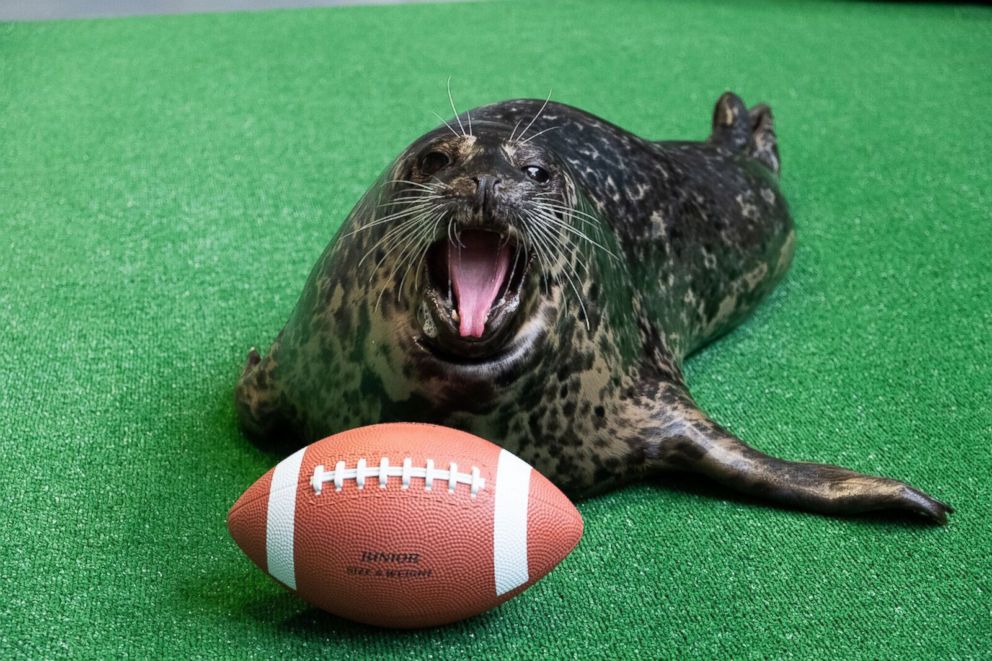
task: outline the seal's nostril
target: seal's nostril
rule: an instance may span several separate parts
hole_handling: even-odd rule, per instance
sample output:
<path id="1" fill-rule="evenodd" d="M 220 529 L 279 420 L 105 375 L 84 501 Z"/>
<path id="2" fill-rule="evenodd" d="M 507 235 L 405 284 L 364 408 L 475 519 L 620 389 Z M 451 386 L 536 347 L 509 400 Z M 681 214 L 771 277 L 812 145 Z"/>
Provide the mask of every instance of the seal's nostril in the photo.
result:
<path id="1" fill-rule="evenodd" d="M 481 175 L 477 176 L 473 176 L 472 179 L 477 185 L 484 186 L 490 186 L 497 185 L 501 182 L 497 177 L 490 175 Z"/>
<path id="2" fill-rule="evenodd" d="M 476 209 L 490 210 L 500 182 L 499 178 L 489 175 L 478 175 L 470 178 L 476 183 L 476 192 L 474 202 Z"/>
<path id="3" fill-rule="evenodd" d="M 502 180 L 490 175 L 471 176 L 472 181 L 477 185 L 477 189 L 484 188 L 488 188 L 495 190 L 500 184 Z"/>

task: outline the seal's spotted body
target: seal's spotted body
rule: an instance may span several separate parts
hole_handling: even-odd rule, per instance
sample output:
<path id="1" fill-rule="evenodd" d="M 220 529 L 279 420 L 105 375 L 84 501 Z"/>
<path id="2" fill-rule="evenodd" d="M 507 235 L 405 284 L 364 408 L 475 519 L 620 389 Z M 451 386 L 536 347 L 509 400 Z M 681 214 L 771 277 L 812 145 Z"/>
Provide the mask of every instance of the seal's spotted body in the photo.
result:
<path id="1" fill-rule="evenodd" d="M 737 489 L 820 511 L 845 512 L 902 507 L 942 522 L 949 508 L 905 484 L 824 465 L 787 462 L 758 453 L 709 420 L 693 403 L 683 383 L 680 364 L 686 355 L 738 324 L 776 284 L 792 261 L 793 224 L 776 182 L 779 163 L 770 111 L 764 105 L 748 110 L 729 92 L 717 102 L 711 137 L 705 142 L 648 142 L 573 107 L 530 100 L 511 101 L 475 109 L 432 132 L 413 143 L 363 197 L 315 267 L 293 315 L 264 360 L 253 351 L 236 391 L 242 427 L 259 441 L 297 446 L 350 427 L 386 421 L 429 421 L 464 429 L 504 445 L 574 495 L 585 495 L 668 469 L 698 471 Z"/>

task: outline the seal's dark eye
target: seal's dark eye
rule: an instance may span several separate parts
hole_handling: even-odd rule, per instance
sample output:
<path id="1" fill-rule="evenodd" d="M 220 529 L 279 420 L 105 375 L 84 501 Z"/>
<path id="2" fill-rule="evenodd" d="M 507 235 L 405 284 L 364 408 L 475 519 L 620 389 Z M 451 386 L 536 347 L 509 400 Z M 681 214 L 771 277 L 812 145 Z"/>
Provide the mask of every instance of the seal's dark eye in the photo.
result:
<path id="1" fill-rule="evenodd" d="M 428 175 L 432 175 L 450 163 L 450 158 L 444 152 L 436 151 L 431 151 L 422 158 L 420 168 L 423 174 Z"/>
<path id="2" fill-rule="evenodd" d="M 550 179 L 550 175 L 547 170 L 537 166 L 531 165 L 523 168 L 527 176 L 539 183 L 547 183 Z"/>

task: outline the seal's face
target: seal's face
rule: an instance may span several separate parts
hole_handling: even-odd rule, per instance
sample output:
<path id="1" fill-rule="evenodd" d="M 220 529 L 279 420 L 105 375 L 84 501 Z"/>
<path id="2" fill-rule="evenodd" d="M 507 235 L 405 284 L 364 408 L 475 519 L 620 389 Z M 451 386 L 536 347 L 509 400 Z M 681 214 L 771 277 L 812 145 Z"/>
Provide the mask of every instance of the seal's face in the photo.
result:
<path id="1" fill-rule="evenodd" d="M 387 231 L 408 245 L 401 253 L 410 263 L 402 267 L 419 270 L 412 298 L 417 331 L 422 333 L 422 344 L 438 358 L 451 362 L 471 363 L 488 362 L 510 352 L 519 353 L 521 343 L 533 340 L 523 331 L 527 316 L 536 306 L 529 305 L 556 264 L 574 204 L 570 180 L 552 154 L 535 142 L 513 137 L 513 127 L 485 123 L 464 134 L 432 132 L 410 147 L 387 206 L 389 215 L 379 220 L 393 226 Z"/>

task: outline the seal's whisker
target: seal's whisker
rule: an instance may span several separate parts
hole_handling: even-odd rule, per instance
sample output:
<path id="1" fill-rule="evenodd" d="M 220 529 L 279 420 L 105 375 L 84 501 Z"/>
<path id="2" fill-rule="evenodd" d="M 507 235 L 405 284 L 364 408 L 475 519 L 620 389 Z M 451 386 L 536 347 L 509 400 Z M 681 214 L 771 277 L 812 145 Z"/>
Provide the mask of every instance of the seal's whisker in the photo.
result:
<path id="1" fill-rule="evenodd" d="M 539 202 L 534 205 L 545 213 L 561 220 L 560 216 L 564 214 L 567 220 L 575 219 L 582 225 L 591 229 L 600 242 L 604 244 L 607 240 L 607 234 L 604 230 L 602 224 L 596 217 L 578 209 L 551 203 Z M 619 260 L 619 257 L 605 246 L 601 246 L 609 256 L 615 260 Z"/>
<path id="2" fill-rule="evenodd" d="M 414 289 L 419 290 L 420 286 L 420 277 L 423 270 L 421 267 L 425 262 L 427 253 L 430 249 L 432 243 L 431 239 L 436 235 L 437 229 L 443 215 L 439 213 L 434 216 L 434 219 L 427 234 L 421 240 L 421 249 L 417 252 L 418 256 L 416 260 L 411 260 L 409 268 L 416 270 L 416 276 L 414 284 Z"/>
<path id="3" fill-rule="evenodd" d="M 374 222 L 377 223 L 384 220 L 389 220 L 401 218 L 407 215 L 414 211 L 422 209 L 436 209 L 440 206 L 437 200 L 433 199 L 418 201 L 410 201 L 395 205 L 399 208 L 391 210 L 386 214 L 378 216 Z M 380 209 L 387 209 L 387 205 L 383 205 Z"/>
<path id="4" fill-rule="evenodd" d="M 556 125 L 541 130 L 536 133 L 525 140 L 520 141 L 520 144 L 526 144 L 530 142 L 530 141 L 547 132 L 561 128 L 562 127 Z"/>
<path id="5" fill-rule="evenodd" d="M 418 187 L 426 190 L 433 191 L 434 187 L 433 185 L 421 183 L 406 179 L 391 179 L 393 180 L 388 180 L 384 183 L 393 184 L 405 184 Z"/>
<path id="6" fill-rule="evenodd" d="M 412 251 L 418 250 L 425 236 L 429 236 L 431 227 L 424 226 L 419 228 L 417 232 L 404 243 L 398 243 L 396 247 L 402 246 L 402 249 L 394 261 L 394 265 L 387 277 L 383 279 L 383 285 L 377 298 L 376 309 L 380 303 L 383 295 L 389 284 L 394 283 L 401 267 L 406 264 L 407 268 L 399 285 L 395 292 L 397 301 L 401 300 L 402 294 L 402 287 L 409 272 L 411 261 L 406 258 L 414 252 Z"/>
<path id="7" fill-rule="evenodd" d="M 531 255 L 528 245 L 522 241 L 521 243 L 521 247 L 524 257 L 525 263 L 529 262 Z"/>
<path id="8" fill-rule="evenodd" d="M 552 262 L 551 256 L 554 252 L 553 247 L 554 239 L 545 230 L 541 229 L 538 224 L 535 228 L 534 234 L 536 239 L 536 245 L 540 247 L 542 251 L 547 253 L 548 263 Z M 556 286 L 563 292 L 562 300 L 566 313 L 568 312 L 568 298 L 564 293 L 560 272 L 552 271 L 549 266 L 547 270 L 549 281 L 553 276 Z M 546 292 L 549 297 L 551 292 L 546 286 Z M 558 258 L 561 259 L 561 254 Z"/>
<path id="9" fill-rule="evenodd" d="M 578 212 L 589 214 L 581 209 L 572 202 L 564 198 L 561 192 L 551 192 L 547 191 L 533 194 L 532 197 L 544 202 L 558 205 L 564 208 Z"/>
<path id="10" fill-rule="evenodd" d="M 590 227 L 598 235 L 602 237 L 603 233 L 600 222 L 595 221 L 594 217 L 584 217 L 580 214 L 575 212 L 567 207 L 563 207 L 545 204 L 541 202 L 536 202 L 533 206 L 545 213 L 559 217 L 563 215 L 569 220 L 574 219 L 584 226 Z"/>
<path id="11" fill-rule="evenodd" d="M 542 199 L 537 202 L 537 204 L 572 214 L 599 227 L 601 224 L 596 216 L 577 208 L 551 201 Z"/>
<path id="12" fill-rule="evenodd" d="M 384 242 L 389 242 L 396 234 L 405 232 L 409 228 L 417 225 L 420 219 L 420 214 L 425 214 L 430 211 L 429 210 L 418 210 L 418 214 L 403 219 L 393 227 L 386 231 L 386 233 L 380 237 L 372 247 L 374 249 Z M 371 226 L 367 226 L 359 229 L 365 229 Z M 361 230 L 355 230 L 356 233 Z"/>
<path id="13" fill-rule="evenodd" d="M 508 142 L 514 142 L 514 138 L 516 131 L 520 124 L 522 120 L 518 120 L 514 126 L 513 130 L 511 132 Z"/>
<path id="14" fill-rule="evenodd" d="M 517 265 L 519 260 L 520 253 L 521 251 L 519 249 L 514 251 L 514 259 L 510 270 L 510 274 L 508 278 L 508 282 L 512 282 L 516 274 Z"/>
<path id="15" fill-rule="evenodd" d="M 407 265 L 396 292 L 398 301 L 402 295 L 405 282 L 410 272 L 415 266 L 422 263 L 423 256 L 430 245 L 429 239 L 432 237 L 436 228 L 436 220 L 428 226 L 426 223 L 421 232 L 417 234 L 415 238 L 411 240 L 410 247 L 398 256 L 397 263 Z M 415 286 L 419 287 L 419 269 L 417 269 L 418 274 Z M 410 259 L 415 255 L 419 255 L 418 259 Z M 395 278 L 396 269 L 390 277 Z"/>
<path id="16" fill-rule="evenodd" d="M 344 236 L 349 237 L 372 228 L 380 225 L 397 221 L 407 219 L 412 216 L 415 216 L 422 213 L 426 213 L 436 208 L 436 204 L 425 204 L 403 209 L 395 213 L 379 218 L 348 233 Z"/>
<path id="17" fill-rule="evenodd" d="M 370 284 L 374 279 L 376 274 L 380 269 L 385 260 L 397 250 L 402 248 L 406 243 L 409 237 L 403 237 L 383 247 L 383 254 L 371 269 L 372 272 L 369 279 Z"/>
<path id="18" fill-rule="evenodd" d="M 576 297 L 580 308 L 581 308 L 586 329 L 588 332 L 590 329 L 589 316 L 584 304 L 583 299 L 578 290 L 574 281 L 567 271 L 562 271 Z"/>
<path id="19" fill-rule="evenodd" d="M 532 220 L 526 224 L 528 231 L 526 235 L 534 249 L 537 258 L 541 267 L 543 281 L 546 295 L 550 296 L 550 280 L 553 274 L 551 267 L 552 263 L 551 256 L 553 252 L 551 246 L 547 244 L 547 240 L 541 232 L 539 223 Z"/>
<path id="20" fill-rule="evenodd" d="M 543 112 L 550 100 L 550 98 L 553 90 L 549 90 L 549 93 L 546 99 L 538 111 L 521 133 L 515 140 L 520 141 L 526 133 Z"/>
<path id="21" fill-rule="evenodd" d="M 406 196 L 395 197 L 389 202 L 382 203 L 378 205 L 381 208 L 400 205 L 426 201 L 443 199 L 444 195 L 436 194 L 418 194 Z"/>
<path id="22" fill-rule="evenodd" d="M 561 248 L 559 256 L 563 263 L 563 270 L 570 270 L 577 276 L 580 271 L 587 274 L 590 273 L 588 262 L 580 257 L 582 253 L 578 245 L 572 240 L 565 237 L 552 237 L 550 241 L 560 244 Z"/>
<path id="23" fill-rule="evenodd" d="M 562 268 L 558 277 L 559 286 L 562 288 L 561 275 L 567 280 L 569 287 L 575 295 L 578 304 L 581 310 L 587 331 L 590 329 L 588 314 L 581 296 L 577 288 L 573 279 L 566 268 Z M 534 227 L 535 232 L 542 235 L 545 241 L 551 242 L 555 239 L 550 234 L 550 228 L 542 227 L 536 223 Z M 567 301 L 567 296 L 562 298 Z"/>
<path id="24" fill-rule="evenodd" d="M 597 216 L 578 208 L 564 204 L 559 203 L 552 200 L 539 200 L 539 204 L 550 206 L 560 210 L 565 211 L 596 223 L 598 226 L 599 222 Z"/>
<path id="25" fill-rule="evenodd" d="M 449 76 L 447 80 L 447 91 L 449 102 L 451 106 L 452 111 L 461 131 L 463 138 L 467 135 L 460 119 L 454 103 L 451 91 L 451 77 Z"/>
<path id="26" fill-rule="evenodd" d="M 426 216 L 426 211 L 423 216 L 415 216 L 406 220 L 390 230 L 374 244 L 372 246 L 359 261 L 358 266 L 360 267 L 364 262 L 373 252 L 381 247 L 386 251 L 382 258 L 377 263 L 373 269 L 373 276 L 386 257 L 393 252 L 395 248 L 412 235 L 420 228 L 423 220 Z"/>
<path id="27" fill-rule="evenodd" d="M 462 137 L 458 132 L 454 130 L 448 122 L 437 112 L 432 113 L 452 132 L 455 137 Z"/>
<path id="28" fill-rule="evenodd" d="M 556 275 L 556 280 L 560 287 L 565 287 L 561 275 L 567 280 L 569 287 L 576 296 L 586 318 L 588 327 L 588 318 L 586 314 L 586 309 L 574 281 L 580 279 L 580 271 L 588 276 L 590 272 L 590 265 L 576 255 L 582 254 L 577 243 L 566 235 L 557 237 L 553 236 L 551 228 L 542 226 L 540 219 L 532 215 L 534 222 L 533 229 L 535 234 L 540 235 L 542 244 L 558 245 L 563 247 L 565 251 L 559 251 L 559 258 L 563 263 L 560 275 Z M 571 260 L 565 253 L 571 254 Z M 571 229 L 566 224 L 565 229 Z"/>
<path id="29" fill-rule="evenodd" d="M 534 241 L 528 228 L 530 223 L 520 212 L 513 212 L 512 216 L 517 219 L 520 231 L 521 243 L 526 256 L 529 260 Z M 540 280 L 544 285 L 547 294 L 547 270 L 539 252 L 535 248 L 534 253 L 540 268 Z"/>
<path id="30" fill-rule="evenodd" d="M 619 259 L 616 255 L 605 246 L 593 239 L 577 228 L 559 219 L 555 216 L 539 210 L 535 210 L 535 216 L 546 223 L 553 225 L 562 229 L 583 240 L 589 244 L 601 250 L 614 259 Z"/>
<path id="31" fill-rule="evenodd" d="M 433 181 L 433 183 L 429 185 L 436 186 L 440 190 L 450 190 L 451 186 L 447 183 L 439 179 L 436 175 L 432 175 L 431 178 Z"/>
<path id="32" fill-rule="evenodd" d="M 369 284 L 373 281 L 385 262 L 397 249 L 401 249 L 406 243 L 402 241 L 397 241 L 384 250 L 383 254 L 371 269 L 372 272 L 369 279 Z"/>
<path id="33" fill-rule="evenodd" d="M 399 199 L 389 202 L 380 204 L 377 208 L 382 209 L 388 209 L 391 207 L 402 207 L 390 212 L 388 215 L 402 212 L 410 209 L 422 206 L 438 206 L 438 201 L 442 199 L 440 196 L 429 195 L 425 196 L 412 197 L 405 199 Z"/>
<path id="34" fill-rule="evenodd" d="M 454 302 L 452 278 L 450 268 L 445 268 L 447 275 L 447 301 L 449 305 Z M 449 250 L 452 243 L 452 231 L 454 222 L 454 218 L 450 217 L 446 228 L 448 240 L 448 248 Z"/>
<path id="35" fill-rule="evenodd" d="M 538 209 L 534 212 L 539 215 L 542 219 L 551 224 L 564 227 L 571 233 L 603 250 L 612 255 L 611 251 L 605 246 L 595 240 L 579 228 L 574 226 L 552 213 Z"/>

